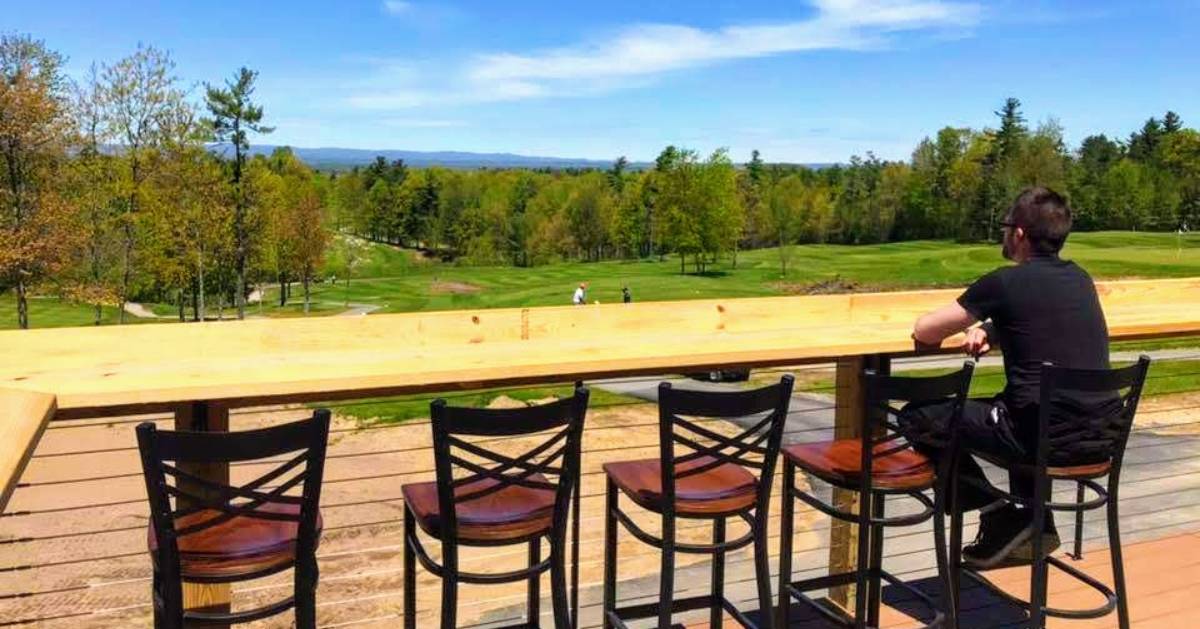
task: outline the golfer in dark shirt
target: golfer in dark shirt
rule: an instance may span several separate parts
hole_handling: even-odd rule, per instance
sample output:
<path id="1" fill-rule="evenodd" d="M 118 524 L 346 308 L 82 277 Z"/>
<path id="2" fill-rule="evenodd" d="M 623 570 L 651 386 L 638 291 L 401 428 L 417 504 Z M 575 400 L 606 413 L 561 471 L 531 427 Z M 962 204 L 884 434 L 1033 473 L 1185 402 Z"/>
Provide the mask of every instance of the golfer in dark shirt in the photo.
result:
<path id="1" fill-rule="evenodd" d="M 965 351 L 978 357 L 997 345 L 1002 350 L 1007 383 L 1002 393 L 993 400 L 972 400 L 965 406 L 960 435 L 965 446 L 1007 461 L 1030 463 L 1036 453 L 1040 369 L 1044 361 L 1071 368 L 1108 369 L 1109 363 L 1107 327 L 1093 281 L 1081 267 L 1058 256 L 1071 228 L 1071 211 L 1062 195 L 1044 188 L 1030 188 L 1020 194 L 1002 222 L 1004 257 L 1017 264 L 997 269 L 978 279 L 954 302 L 918 319 L 913 336 L 918 343 L 936 345 L 948 337 L 966 330 Z M 964 560 L 980 568 L 1032 561 L 1032 512 L 995 499 L 984 490 L 962 482 L 957 507 L 963 510 L 982 509 L 980 531 L 976 541 L 964 549 Z M 915 430 L 940 429 L 949 419 L 948 405 L 911 405 L 900 417 Z M 1033 496 L 1033 481 L 1025 475 L 1010 473 L 1011 493 L 1024 497 Z M 964 457 L 960 474 L 987 483 L 986 478 L 975 459 Z M 1043 547 L 1048 554 L 1060 543 L 1049 512 Z M 1075 409 L 1088 409 L 1093 402 L 1084 400 Z M 925 453 L 936 458 L 943 453 L 933 450 Z"/>

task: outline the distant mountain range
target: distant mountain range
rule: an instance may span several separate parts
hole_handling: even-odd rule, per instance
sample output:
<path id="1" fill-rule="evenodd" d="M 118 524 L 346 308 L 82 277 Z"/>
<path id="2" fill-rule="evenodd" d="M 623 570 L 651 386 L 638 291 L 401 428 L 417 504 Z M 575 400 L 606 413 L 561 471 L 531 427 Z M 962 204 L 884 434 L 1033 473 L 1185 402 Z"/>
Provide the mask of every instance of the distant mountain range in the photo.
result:
<path id="1" fill-rule="evenodd" d="M 614 160 L 533 156 L 504 153 L 481 153 L 457 151 L 424 151 L 355 149 L 331 147 L 308 148 L 291 147 L 292 151 L 302 160 L 313 168 L 324 170 L 343 170 L 372 163 L 378 155 L 390 161 L 400 159 L 410 166 L 418 167 L 437 166 L 460 169 L 499 168 L 548 168 L 552 169 L 585 168 L 609 169 Z M 268 155 L 276 149 L 277 145 L 251 145 L 251 153 Z M 653 166 L 652 162 L 630 162 L 629 167 L 635 171 Z M 231 151 L 229 145 L 215 144 L 209 148 L 215 152 L 226 153 Z M 804 164 L 812 168 L 821 168 L 831 164 Z"/>
<path id="2" fill-rule="evenodd" d="M 408 165 L 416 167 L 438 166 L 461 169 L 498 168 L 550 168 L 555 169 L 578 168 L 610 168 L 613 161 L 591 159 L 530 156 L 507 153 L 481 153 L 454 151 L 377 150 L 328 147 L 311 148 L 291 147 L 296 156 L 312 167 L 325 170 L 340 170 L 370 164 L 379 155 L 390 161 L 402 160 Z M 275 150 L 277 145 L 251 145 L 251 153 L 268 155 Z M 212 145 L 211 150 L 224 153 L 230 150 L 229 145 Z M 651 163 L 630 163 L 632 169 L 647 168 Z"/>

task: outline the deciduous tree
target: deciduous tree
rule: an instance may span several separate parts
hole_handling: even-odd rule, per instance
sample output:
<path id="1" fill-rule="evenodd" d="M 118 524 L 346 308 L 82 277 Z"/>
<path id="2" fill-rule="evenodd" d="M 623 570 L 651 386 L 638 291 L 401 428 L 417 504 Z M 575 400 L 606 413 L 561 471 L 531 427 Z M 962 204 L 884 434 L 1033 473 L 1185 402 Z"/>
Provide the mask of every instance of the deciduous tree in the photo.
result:
<path id="1" fill-rule="evenodd" d="M 93 305 L 93 325 L 101 325 L 104 305 L 118 305 L 121 240 L 121 231 L 118 223 L 120 198 L 118 189 L 119 159 L 102 150 L 111 138 L 106 123 L 105 94 L 98 67 L 93 63 L 84 79 L 76 87 L 73 101 L 78 152 L 67 171 L 66 189 L 77 212 L 76 227 L 82 240 L 72 263 L 73 271 L 63 286 L 65 294 L 73 300 Z"/>
<path id="2" fill-rule="evenodd" d="M 154 47 L 140 45 L 135 52 L 112 65 L 106 65 L 102 72 L 107 127 L 119 145 L 122 167 L 119 182 L 122 200 L 118 218 L 123 236 L 118 300 L 120 321 L 125 322 L 124 306 L 130 297 L 135 279 L 138 231 L 142 226 L 141 206 L 147 191 L 144 186 L 158 164 L 156 152 L 160 149 L 166 133 L 164 123 L 171 118 L 171 113 L 183 104 L 184 94 L 178 87 L 174 72 L 175 64 L 167 53 Z"/>
<path id="3" fill-rule="evenodd" d="M 63 57 L 28 35 L 0 35 L 0 175 L 3 179 L 0 195 L 0 277 L 16 290 L 18 323 L 21 328 L 29 328 L 28 292 L 31 286 L 55 273 L 68 259 L 75 232 L 69 224 L 73 214 L 60 190 L 63 180 L 61 171 L 71 124 L 66 79 L 62 73 Z"/>
<path id="4" fill-rule="evenodd" d="M 304 295 L 304 312 L 309 314 L 311 299 L 311 286 L 324 260 L 325 252 L 329 242 L 328 233 L 323 223 L 321 202 L 315 188 L 311 185 L 300 184 L 290 188 L 288 211 L 286 215 L 289 231 L 288 236 L 293 240 L 294 262 L 295 271 L 302 284 Z"/>

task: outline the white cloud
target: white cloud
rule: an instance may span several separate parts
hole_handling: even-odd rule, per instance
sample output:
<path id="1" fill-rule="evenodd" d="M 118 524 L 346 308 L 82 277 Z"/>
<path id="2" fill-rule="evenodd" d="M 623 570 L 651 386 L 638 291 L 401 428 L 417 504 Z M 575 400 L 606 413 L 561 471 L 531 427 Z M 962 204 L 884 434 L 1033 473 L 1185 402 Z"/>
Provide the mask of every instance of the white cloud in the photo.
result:
<path id="1" fill-rule="evenodd" d="M 732 26 L 711 30 L 678 25 L 658 24 L 639 25 L 628 28 L 606 41 L 527 54 L 500 53 L 478 56 L 467 75 L 475 81 L 562 81 L 656 74 L 728 60 L 816 50 L 845 49 L 851 50 L 886 44 L 886 34 L 924 29 L 972 26 L 978 21 L 980 9 L 977 5 L 929 0 L 817 0 L 816 14 L 808 19 L 774 24 Z"/>
<path id="2" fill-rule="evenodd" d="M 383 3 L 383 10 L 390 15 L 404 15 L 410 13 L 413 9 L 412 3 L 404 0 L 385 0 Z"/>
<path id="3" fill-rule="evenodd" d="M 382 120 L 381 123 L 385 126 L 397 128 L 422 129 L 429 128 L 454 128 L 468 126 L 465 120 L 446 119 L 427 119 L 405 118 L 391 118 Z"/>
<path id="4" fill-rule="evenodd" d="M 346 98 L 346 103 L 355 108 L 362 109 L 377 110 L 404 109 L 418 107 L 427 104 L 430 100 L 428 96 L 419 92 L 399 91 L 374 91 L 358 94 L 354 94 Z"/>
<path id="5" fill-rule="evenodd" d="M 381 7 L 383 12 L 388 15 L 402 20 L 407 26 L 423 29 L 438 29 L 458 21 L 466 15 L 457 7 L 445 3 L 422 2 L 418 3 L 406 0 L 384 0 Z"/>
<path id="6" fill-rule="evenodd" d="M 461 68 L 426 74 L 426 80 L 393 81 L 347 97 L 348 105 L 366 109 L 393 109 L 426 105 L 506 101 L 558 96 L 576 96 L 641 85 L 670 72 L 735 60 L 821 50 L 860 50 L 886 48 L 896 33 L 970 28 L 979 22 L 983 11 L 979 4 L 941 0 L 813 0 L 813 14 L 803 19 L 776 23 L 737 25 L 708 29 L 676 24 L 638 24 L 622 29 L 609 37 L 569 46 L 523 53 L 509 52 L 486 53 L 474 56 Z M 388 2 L 384 5 L 398 4 L 409 10 L 408 2 Z"/>

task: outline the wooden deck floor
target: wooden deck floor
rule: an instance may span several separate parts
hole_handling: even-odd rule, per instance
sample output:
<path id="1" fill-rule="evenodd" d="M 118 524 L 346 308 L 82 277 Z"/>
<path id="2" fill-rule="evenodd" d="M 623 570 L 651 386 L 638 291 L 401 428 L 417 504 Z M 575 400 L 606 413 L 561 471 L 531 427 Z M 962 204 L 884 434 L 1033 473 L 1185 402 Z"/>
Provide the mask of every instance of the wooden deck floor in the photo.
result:
<path id="1" fill-rule="evenodd" d="M 30 486 L 17 490 L 13 511 L 0 518 L 0 627 L 27 626 L 47 629 L 107 629 L 111 627 L 149 627 L 149 562 L 145 555 L 145 496 L 130 425 L 109 420 L 52 425 L 23 481 Z M 428 427 L 418 424 L 340 433 L 325 478 L 334 479 L 324 491 L 326 530 L 322 540 L 321 585 L 318 596 L 319 626 L 323 629 L 400 627 L 403 608 L 397 479 L 426 479 L 429 466 L 428 452 L 414 451 L 429 440 Z M 1171 421 L 1188 421 L 1185 427 L 1143 429 L 1132 436 L 1122 474 L 1121 513 L 1135 627 L 1200 628 L 1200 407 L 1194 405 Z M 592 450 L 584 455 L 591 470 L 614 458 L 634 458 L 636 448 L 657 448 L 657 424 L 624 408 L 590 415 Z M 584 629 L 600 627 L 603 492 L 599 473 L 585 478 L 580 625 Z M 463 586 L 459 613 L 462 626 L 475 629 L 513 625 L 525 617 L 525 593 L 522 586 Z M 654 602 L 658 597 L 658 552 L 622 531 L 618 599 L 622 605 Z M 929 524 L 890 530 L 885 544 L 885 567 L 904 578 L 927 579 L 934 573 Z M 798 528 L 793 565 L 797 579 L 823 574 L 829 556 L 828 518 L 807 514 Z M 730 554 L 726 570 L 727 595 L 743 610 L 755 609 L 752 564 L 748 548 Z M 1086 514 L 1083 528 L 1086 557 L 1082 567 L 1102 580 L 1109 579 L 1103 512 Z M 793 404 L 812 411 L 789 418 L 788 430 L 801 439 L 831 439 L 832 421 L 819 399 Z M 1020 615 L 993 601 L 969 599 L 965 628 L 1021 627 Z M 679 562 L 675 578 L 677 597 L 708 593 L 710 566 L 700 559 Z M 240 609 L 273 600 L 290 582 L 290 573 L 244 585 L 235 596 Z M 432 626 L 440 596 L 435 577 L 422 570 L 417 599 L 424 604 L 418 627 Z M 503 554 L 484 548 L 469 558 L 474 568 L 503 570 L 525 557 L 523 548 Z M 265 409 L 237 416 L 239 430 L 295 418 L 295 411 Z M 778 570 L 778 512 L 773 506 L 770 530 L 770 571 Z M 1052 604 L 1073 605 L 1087 591 L 1055 589 Z M 267 629 L 293 626 L 291 614 L 268 619 L 247 627 Z M 549 579 L 542 581 L 541 626 L 550 627 Z M 1115 627 L 1115 616 L 1099 622 L 1055 622 L 1054 627 Z M 886 627 L 918 626 L 902 613 L 888 613 Z M 707 613 L 678 614 L 676 622 L 689 626 L 707 620 Z M 1027 578 L 1018 572 L 998 576 L 1019 592 Z M 899 499 L 889 503 L 888 514 L 899 515 L 917 507 Z M 1069 517 L 1057 520 L 1064 539 L 1075 533 Z M 812 482 L 812 491 L 828 499 L 828 486 Z M 968 516 L 965 540 L 975 536 L 974 516 Z M 1066 486 L 1056 495 L 1073 500 L 1074 490 Z M 888 592 L 890 602 L 901 603 L 899 593 Z M 1163 415 L 1145 414 L 1148 421 L 1163 421 Z M 95 480 L 73 481 L 82 476 L 101 474 Z M 112 499 L 100 508 L 79 507 Z M 649 449 L 637 450 L 637 456 L 654 456 Z M 654 518 L 643 518 L 655 532 Z M 820 628 L 817 622 L 794 626 Z"/>
<path id="2" fill-rule="evenodd" d="M 1200 625 L 1200 532 L 1125 545 L 1125 561 L 1130 600 L 1131 625 L 1139 628 L 1187 629 Z M 1024 615 L 1021 611 L 979 586 L 971 587 L 971 579 L 964 579 L 964 596 L 962 624 L 964 628 L 993 628 L 1022 627 Z M 1051 605 L 1064 608 L 1091 607 L 1103 602 L 1095 592 L 1052 569 L 1050 587 Z M 887 629 L 909 629 L 923 626 L 920 609 L 912 604 L 912 596 L 892 588 L 885 588 L 885 602 L 894 606 L 884 608 L 881 626 Z M 988 573 L 992 580 L 1011 594 L 1024 598 L 1028 595 L 1029 569 L 1012 568 Z M 1105 549 L 1086 552 L 1084 559 L 1074 565 L 1111 586 L 1111 557 Z M 1118 626 L 1115 614 L 1101 619 L 1079 621 L 1052 619 L 1047 626 L 1054 628 L 1087 629 L 1114 628 Z M 824 629 L 835 625 L 814 617 L 813 613 L 795 605 L 791 628 Z M 686 624 L 687 629 L 708 628 L 708 622 Z M 926 580 L 917 584 L 936 593 L 936 585 Z M 730 620 L 725 626 L 738 626 Z"/>

